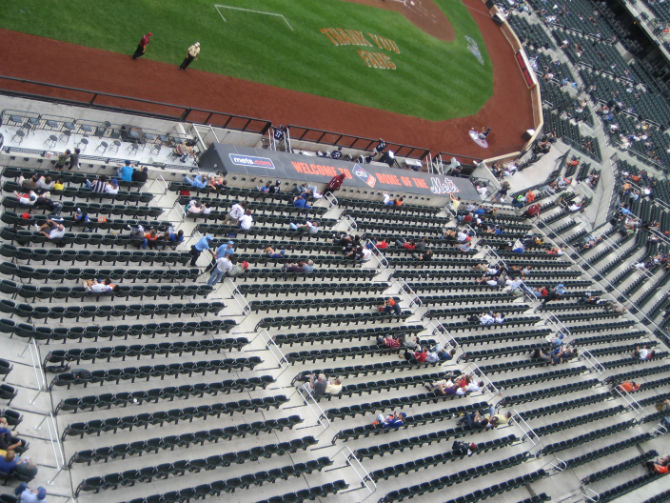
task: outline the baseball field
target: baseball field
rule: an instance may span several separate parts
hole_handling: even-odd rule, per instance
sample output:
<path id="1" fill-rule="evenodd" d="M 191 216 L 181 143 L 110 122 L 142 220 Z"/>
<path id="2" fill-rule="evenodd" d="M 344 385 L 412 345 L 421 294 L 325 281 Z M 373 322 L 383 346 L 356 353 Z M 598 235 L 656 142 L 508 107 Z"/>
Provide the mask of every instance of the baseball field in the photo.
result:
<path id="1" fill-rule="evenodd" d="M 461 0 L 435 0 L 431 2 L 408 0 L 385 0 L 381 9 L 366 5 L 366 0 L 110 0 L 4 0 L 0 15 L 0 27 L 94 48 L 131 55 L 144 32 L 155 33 L 144 58 L 179 65 L 189 45 L 198 39 L 202 48 L 200 57 L 190 68 L 329 98 L 412 117 L 438 121 L 477 114 L 493 93 L 492 65 L 478 26 Z M 429 30 L 415 19 L 423 17 L 424 25 L 434 24 Z M 403 15 L 397 4 L 414 16 Z M 425 11 L 427 4 L 440 12 Z"/>

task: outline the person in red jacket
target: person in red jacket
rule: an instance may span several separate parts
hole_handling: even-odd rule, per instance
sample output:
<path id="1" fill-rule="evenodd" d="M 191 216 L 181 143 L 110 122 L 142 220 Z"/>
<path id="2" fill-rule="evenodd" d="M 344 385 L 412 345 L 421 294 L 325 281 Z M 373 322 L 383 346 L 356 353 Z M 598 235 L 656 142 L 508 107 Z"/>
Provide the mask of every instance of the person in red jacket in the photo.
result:
<path id="1" fill-rule="evenodd" d="M 154 34 L 148 31 L 141 39 L 133 55 L 132 54 L 132 59 L 136 59 L 144 55 L 147 47 L 149 43 L 150 39 Z"/>
<path id="2" fill-rule="evenodd" d="M 421 363 L 425 363 L 427 358 L 428 352 L 426 347 L 422 347 L 421 349 L 413 353 L 407 351 L 404 356 L 408 361 L 412 362 Z"/>
<path id="3" fill-rule="evenodd" d="M 331 193 L 339 189 L 343 183 L 346 176 L 344 173 L 340 173 L 340 174 L 333 177 L 328 184 L 324 192 L 324 196 L 326 193 Z"/>

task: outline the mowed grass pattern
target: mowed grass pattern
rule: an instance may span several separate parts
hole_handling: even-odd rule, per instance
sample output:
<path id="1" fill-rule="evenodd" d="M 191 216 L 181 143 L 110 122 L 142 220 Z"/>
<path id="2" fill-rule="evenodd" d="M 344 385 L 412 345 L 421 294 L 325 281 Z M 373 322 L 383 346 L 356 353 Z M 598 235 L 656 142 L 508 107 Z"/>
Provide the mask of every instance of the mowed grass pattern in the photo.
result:
<path id="1" fill-rule="evenodd" d="M 198 61 L 191 67 L 202 70 L 436 121 L 475 114 L 491 96 L 493 86 L 491 63 L 476 23 L 459 0 L 434 0 L 452 22 L 456 35 L 454 41 L 447 43 L 436 39 L 417 28 L 398 13 L 338 0 L 187 0 L 4 0 L 0 13 L 0 27 L 121 53 L 132 54 L 139 39 L 147 30 L 155 33 L 145 58 L 178 65 L 183 58 L 187 47 L 196 40 L 201 41 L 202 51 Z M 395 41 L 400 49 L 400 55 L 373 47 L 335 46 L 319 29 L 329 27 L 347 29 L 376 34 Z M 358 48 L 386 53 L 397 67 L 396 71 L 368 68 L 358 54 Z M 215 7 L 216 3 L 229 6 L 279 13 L 286 17 L 293 30 L 279 17 L 225 8 L 221 8 L 225 23 Z M 476 41 L 484 61 L 483 66 L 468 49 L 467 35 Z"/>

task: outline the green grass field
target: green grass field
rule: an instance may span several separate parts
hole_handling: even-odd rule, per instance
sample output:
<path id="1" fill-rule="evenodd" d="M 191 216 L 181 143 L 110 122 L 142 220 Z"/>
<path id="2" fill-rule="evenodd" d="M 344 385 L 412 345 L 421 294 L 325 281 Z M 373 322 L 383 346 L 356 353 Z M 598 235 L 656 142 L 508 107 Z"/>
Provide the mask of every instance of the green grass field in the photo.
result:
<path id="1" fill-rule="evenodd" d="M 460 0 L 434 0 L 451 21 L 456 33 L 455 41 L 448 43 L 438 40 L 415 27 L 400 14 L 336 0 L 3 0 L 0 15 L 0 27 L 130 55 L 146 30 L 155 33 L 145 58 L 178 65 L 182 59 L 187 47 L 197 39 L 201 42 L 202 52 L 192 68 L 254 81 L 435 121 L 475 114 L 491 96 L 493 87 L 491 62 L 476 24 Z M 400 49 L 400 54 L 375 47 L 336 46 L 321 32 L 321 28 L 340 28 L 376 34 L 394 41 Z M 359 48 L 386 54 L 396 66 L 395 70 L 369 68 L 358 53 Z M 483 64 L 469 51 L 466 36 L 475 41 L 481 53 Z"/>

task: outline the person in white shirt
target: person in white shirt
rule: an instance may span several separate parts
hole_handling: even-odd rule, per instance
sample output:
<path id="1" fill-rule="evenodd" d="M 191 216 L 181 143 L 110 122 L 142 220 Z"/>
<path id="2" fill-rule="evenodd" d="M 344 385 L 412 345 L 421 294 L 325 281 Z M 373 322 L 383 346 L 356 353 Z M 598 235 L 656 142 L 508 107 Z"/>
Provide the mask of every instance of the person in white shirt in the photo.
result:
<path id="1" fill-rule="evenodd" d="M 246 210 L 245 214 L 240 217 L 239 220 L 239 226 L 242 231 L 248 231 L 252 228 L 254 220 L 253 219 L 252 215 L 251 210 Z"/>
<path id="2" fill-rule="evenodd" d="M 241 217 L 245 214 L 245 202 L 236 203 L 231 206 L 229 213 L 223 223 L 225 224 L 230 221 L 238 222 Z"/>
<path id="3" fill-rule="evenodd" d="M 216 259 L 216 265 L 213 270 L 207 283 L 208 285 L 213 286 L 229 272 L 233 269 L 233 264 L 230 259 L 228 255 L 224 255 Z"/>
<path id="4" fill-rule="evenodd" d="M 370 249 L 366 246 L 365 246 L 363 247 L 362 247 L 360 255 L 361 255 L 361 262 L 365 262 L 369 261 L 372 255 L 372 253 Z"/>
<path id="5" fill-rule="evenodd" d="M 42 176 L 37 180 L 36 185 L 37 189 L 38 189 L 45 191 L 51 191 L 54 185 L 54 181 L 52 181 L 51 177 L 47 176 Z"/>
<path id="6" fill-rule="evenodd" d="M 495 323 L 495 318 L 489 313 L 483 313 L 479 318 L 479 323 L 482 325 L 491 325 Z"/>
<path id="7" fill-rule="evenodd" d="M 51 240 L 63 238 L 65 233 L 64 227 L 62 223 L 51 220 L 46 220 L 48 221 L 37 229 L 40 233 L 46 237 Z"/>
<path id="8" fill-rule="evenodd" d="M 105 279 L 104 281 L 94 280 L 87 280 L 83 281 L 84 287 L 88 289 L 92 293 L 109 293 L 117 290 L 118 289 L 117 285 L 113 284 L 110 279 Z"/>
<path id="9" fill-rule="evenodd" d="M 484 385 L 483 381 L 477 382 L 473 381 L 463 388 L 458 388 L 456 392 L 457 396 L 463 396 L 475 392 L 481 391 Z"/>
<path id="10" fill-rule="evenodd" d="M 114 195 L 118 194 L 119 190 L 118 182 L 114 178 L 111 183 L 109 182 L 105 183 L 104 190 L 105 193 Z"/>
<path id="11" fill-rule="evenodd" d="M 33 191 L 31 190 L 27 193 L 23 193 L 15 192 L 15 196 L 17 197 L 20 206 L 34 206 L 38 199 L 38 195 Z"/>

